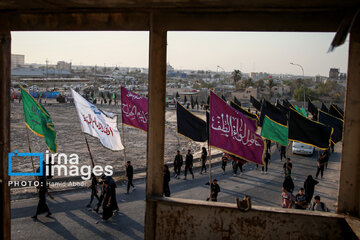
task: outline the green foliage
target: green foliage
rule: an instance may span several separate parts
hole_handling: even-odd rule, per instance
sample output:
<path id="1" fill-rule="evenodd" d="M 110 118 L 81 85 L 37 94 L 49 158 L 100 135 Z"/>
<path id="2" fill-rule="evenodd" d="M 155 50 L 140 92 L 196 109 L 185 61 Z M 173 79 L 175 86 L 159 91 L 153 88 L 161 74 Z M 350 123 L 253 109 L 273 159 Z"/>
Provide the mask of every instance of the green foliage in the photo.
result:
<path id="1" fill-rule="evenodd" d="M 296 101 L 303 101 L 304 99 L 304 89 L 305 91 L 305 101 L 309 98 L 313 100 L 316 100 L 317 98 L 317 93 L 306 87 L 302 86 L 294 90 L 293 97 Z"/>
<path id="2" fill-rule="evenodd" d="M 239 82 L 242 78 L 242 72 L 239 70 L 234 70 L 232 73 L 232 78 L 234 82 L 234 86 L 236 87 L 238 81 Z"/>

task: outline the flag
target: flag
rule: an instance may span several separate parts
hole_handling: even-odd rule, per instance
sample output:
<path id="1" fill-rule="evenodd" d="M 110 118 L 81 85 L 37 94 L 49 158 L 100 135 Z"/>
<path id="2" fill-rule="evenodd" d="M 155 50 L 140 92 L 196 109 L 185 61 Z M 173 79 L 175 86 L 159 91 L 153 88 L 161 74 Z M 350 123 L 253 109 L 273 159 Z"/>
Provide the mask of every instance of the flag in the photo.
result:
<path id="1" fill-rule="evenodd" d="M 306 117 L 307 117 L 307 113 L 304 107 L 302 107 L 301 110 L 301 114 Z"/>
<path id="2" fill-rule="evenodd" d="M 288 127 L 285 125 L 280 124 L 272 120 L 267 116 L 265 116 L 263 121 L 263 125 L 261 131 L 261 135 L 263 138 L 268 139 L 272 141 L 274 141 L 284 146 L 288 146 Z"/>
<path id="3" fill-rule="evenodd" d="M 230 104 L 230 106 L 234 108 L 236 110 L 240 112 L 250 119 L 258 121 L 259 120 L 257 115 L 255 114 L 253 114 L 249 112 L 240 106 L 235 103 L 236 102 L 231 101 Z"/>
<path id="4" fill-rule="evenodd" d="M 277 100 L 276 105 L 276 107 L 282 111 L 282 112 L 286 113 L 290 110 L 289 109 L 285 107 L 285 106 L 281 104 L 279 100 Z"/>
<path id="5" fill-rule="evenodd" d="M 207 141 L 208 137 L 207 136 L 207 123 L 203 120 L 194 115 L 178 102 L 177 101 L 177 106 L 176 110 L 177 114 L 177 130 L 178 134 L 180 134 L 194 141 L 199 142 L 203 142 Z"/>
<path id="6" fill-rule="evenodd" d="M 339 112 L 343 117 L 344 115 L 344 111 L 339 107 L 335 104 L 333 104 L 334 106 Z"/>
<path id="7" fill-rule="evenodd" d="M 241 106 L 241 102 L 234 96 L 234 103 L 238 105 L 239 106 Z"/>
<path id="8" fill-rule="evenodd" d="M 288 125 L 289 131 L 288 136 L 289 140 L 294 141 L 301 142 L 306 144 L 311 145 L 320 149 L 325 150 L 329 148 L 333 131 L 332 128 L 323 124 L 309 119 L 296 112 L 295 110 L 291 109 L 289 112 L 289 121 Z"/>
<path id="9" fill-rule="evenodd" d="M 296 105 L 294 106 L 296 111 L 301 114 L 302 114 L 301 109 Z"/>
<path id="10" fill-rule="evenodd" d="M 120 134 L 117 128 L 117 117 L 115 114 L 103 112 L 98 109 L 95 105 L 89 102 L 85 99 L 82 96 L 72 89 L 71 90 L 72 94 L 81 125 L 82 132 L 86 133 L 94 137 L 99 139 L 103 146 L 111 150 L 120 150 L 124 149 L 121 140 Z"/>
<path id="11" fill-rule="evenodd" d="M 286 99 L 284 99 L 283 102 L 283 106 L 287 108 L 287 109 L 294 108 L 295 108 L 293 104 L 292 104 Z"/>
<path id="12" fill-rule="evenodd" d="M 264 165 L 263 158 L 265 151 L 265 144 L 260 135 L 256 134 L 256 121 L 248 119 L 248 118 L 228 105 L 220 98 L 210 91 L 210 118 L 209 129 L 210 135 L 209 142 L 211 146 L 221 149 L 226 152 L 247 161 L 251 161 L 257 164 Z"/>
<path id="13" fill-rule="evenodd" d="M 121 103 L 122 119 L 122 123 L 142 130 L 147 132 L 148 128 L 148 99 L 145 98 L 134 92 L 130 91 L 123 87 L 121 87 Z"/>
<path id="14" fill-rule="evenodd" d="M 226 103 L 227 101 L 224 95 L 221 95 L 221 97 Z"/>
<path id="15" fill-rule="evenodd" d="M 332 137 L 332 141 L 335 143 L 342 141 L 343 119 L 337 118 L 327 113 L 320 110 L 319 113 L 319 122 L 320 122 L 333 128 L 334 130 Z"/>
<path id="16" fill-rule="evenodd" d="M 261 110 L 260 116 L 259 125 L 262 126 L 265 115 L 267 115 L 269 118 L 278 123 L 286 126 L 287 124 L 287 118 L 286 113 L 282 111 L 267 101 L 265 100 L 263 100 Z"/>
<path id="17" fill-rule="evenodd" d="M 329 109 L 328 113 L 335 117 L 342 119 L 343 119 L 343 115 L 342 115 L 334 104 L 331 104 Z"/>
<path id="18" fill-rule="evenodd" d="M 48 148 L 52 152 L 57 152 L 56 135 L 56 131 L 50 115 L 43 106 L 39 103 L 20 85 L 20 88 L 23 105 L 24 114 L 25 122 L 26 127 L 30 129 L 35 135 L 45 138 L 45 142 Z"/>
<path id="19" fill-rule="evenodd" d="M 176 92 L 176 99 L 180 98 L 180 96 L 178 92 Z"/>
<path id="20" fill-rule="evenodd" d="M 329 112 L 329 110 L 325 104 L 323 103 L 322 102 L 321 110 L 327 113 Z"/>
<path id="21" fill-rule="evenodd" d="M 313 116 L 317 116 L 318 114 L 318 110 L 316 106 L 312 103 L 310 99 L 308 99 L 308 112 L 310 112 Z"/>
<path id="22" fill-rule="evenodd" d="M 250 96 L 250 101 L 255 108 L 259 111 L 261 110 L 261 103 L 258 101 L 252 96 Z"/>

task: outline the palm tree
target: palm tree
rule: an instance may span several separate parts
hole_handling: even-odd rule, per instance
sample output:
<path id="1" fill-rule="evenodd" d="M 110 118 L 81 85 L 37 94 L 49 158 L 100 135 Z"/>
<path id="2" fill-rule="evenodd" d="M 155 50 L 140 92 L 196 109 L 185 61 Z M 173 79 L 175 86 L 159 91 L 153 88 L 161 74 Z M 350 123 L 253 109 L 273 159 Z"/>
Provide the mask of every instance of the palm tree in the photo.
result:
<path id="1" fill-rule="evenodd" d="M 237 82 L 241 80 L 242 78 L 242 72 L 239 70 L 234 70 L 232 73 L 232 77 L 234 82 L 234 86 L 236 86 Z"/>
<path id="2" fill-rule="evenodd" d="M 271 90 L 273 86 L 275 86 L 274 80 L 271 78 L 270 78 L 267 83 L 267 84 L 269 88 L 270 96 L 270 100 L 272 96 L 272 94 Z"/>

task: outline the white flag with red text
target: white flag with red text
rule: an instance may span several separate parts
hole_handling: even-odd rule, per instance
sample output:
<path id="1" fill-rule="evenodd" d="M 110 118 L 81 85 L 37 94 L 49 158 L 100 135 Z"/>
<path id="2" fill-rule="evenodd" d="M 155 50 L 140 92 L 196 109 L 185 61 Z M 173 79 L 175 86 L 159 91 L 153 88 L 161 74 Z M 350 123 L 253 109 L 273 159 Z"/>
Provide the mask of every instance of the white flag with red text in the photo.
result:
<path id="1" fill-rule="evenodd" d="M 83 132 L 88 134 L 99 139 L 103 146 L 111 150 L 123 150 L 124 146 L 122 145 L 121 140 L 120 134 L 117 128 L 117 116 L 114 114 L 100 111 L 95 105 L 89 102 L 85 99 L 82 96 L 72 89 L 71 90 L 74 101 L 80 121 L 82 130 Z"/>

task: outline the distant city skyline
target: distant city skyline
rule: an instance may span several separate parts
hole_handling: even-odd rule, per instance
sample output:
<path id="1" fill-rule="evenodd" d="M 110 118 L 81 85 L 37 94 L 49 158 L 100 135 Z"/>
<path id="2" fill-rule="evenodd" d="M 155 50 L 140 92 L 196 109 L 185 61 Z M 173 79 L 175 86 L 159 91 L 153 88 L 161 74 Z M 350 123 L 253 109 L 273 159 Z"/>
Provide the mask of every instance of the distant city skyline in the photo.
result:
<path id="1" fill-rule="evenodd" d="M 267 32 L 168 32 L 167 60 L 175 69 L 223 71 L 232 72 L 235 68 L 245 73 L 256 72 L 267 72 L 273 74 L 285 74 L 302 75 L 301 68 L 290 64 L 290 62 L 299 64 L 303 67 L 305 76 L 314 76 L 319 75 L 328 76 L 330 68 L 340 68 L 340 72 L 347 72 L 348 41 L 342 46 L 329 53 L 327 51 L 335 33 L 289 33 L 277 32 L 273 33 Z M 100 67 L 108 66 L 148 68 L 148 51 L 149 47 L 148 32 L 103 32 L 96 31 L 92 32 L 12 32 L 12 54 L 25 54 L 25 64 L 33 63 L 44 64 L 47 58 L 51 65 L 61 61 L 71 62 L 75 65 L 96 65 Z"/>

